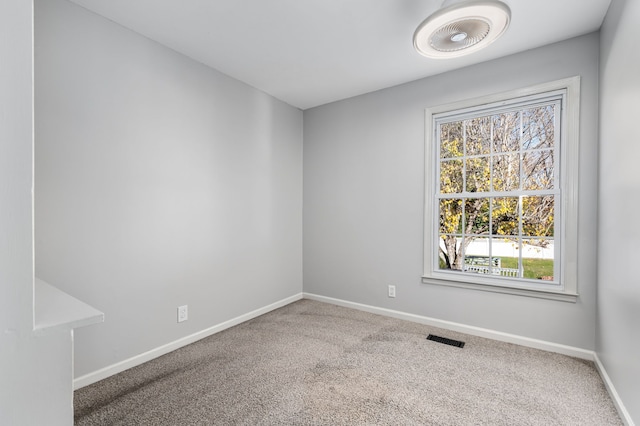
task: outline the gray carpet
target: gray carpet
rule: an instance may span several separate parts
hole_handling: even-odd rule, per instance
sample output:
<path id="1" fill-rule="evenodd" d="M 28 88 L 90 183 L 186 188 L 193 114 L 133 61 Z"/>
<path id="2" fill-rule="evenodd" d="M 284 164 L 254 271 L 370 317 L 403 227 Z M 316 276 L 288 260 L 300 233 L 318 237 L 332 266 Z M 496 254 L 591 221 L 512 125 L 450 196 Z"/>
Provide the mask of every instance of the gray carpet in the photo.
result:
<path id="1" fill-rule="evenodd" d="M 302 300 L 212 336 L 75 392 L 75 425 L 509 425 L 618 425 L 622 424 L 593 364 L 583 360 L 371 314 L 314 301 Z M 426 340 L 429 333 L 467 342 L 463 349 Z"/>

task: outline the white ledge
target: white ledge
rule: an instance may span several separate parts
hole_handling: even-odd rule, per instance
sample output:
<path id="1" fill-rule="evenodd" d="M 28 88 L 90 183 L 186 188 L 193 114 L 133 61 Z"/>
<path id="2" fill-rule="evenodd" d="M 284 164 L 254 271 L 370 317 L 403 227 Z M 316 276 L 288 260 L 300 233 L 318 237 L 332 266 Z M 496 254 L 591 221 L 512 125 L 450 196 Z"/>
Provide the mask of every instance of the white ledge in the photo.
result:
<path id="1" fill-rule="evenodd" d="M 34 331 L 39 332 L 45 332 L 57 329 L 72 329 L 102 322 L 104 321 L 104 314 L 91 306 L 73 297 L 36 277 L 34 286 L 35 306 Z"/>
<path id="2" fill-rule="evenodd" d="M 430 284 L 468 289 L 507 294 L 546 299 L 574 303 L 576 303 L 579 296 L 577 293 L 553 291 L 542 289 L 521 288 L 474 283 L 468 282 L 439 279 L 426 276 L 422 276 L 422 282 L 426 284 Z"/>

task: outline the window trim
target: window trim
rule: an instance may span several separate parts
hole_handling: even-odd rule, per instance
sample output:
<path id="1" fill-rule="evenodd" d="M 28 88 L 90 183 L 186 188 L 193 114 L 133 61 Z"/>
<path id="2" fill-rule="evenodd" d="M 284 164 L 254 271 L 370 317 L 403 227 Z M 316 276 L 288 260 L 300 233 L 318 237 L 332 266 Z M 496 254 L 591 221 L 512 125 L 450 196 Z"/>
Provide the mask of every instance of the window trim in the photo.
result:
<path id="1" fill-rule="evenodd" d="M 580 76 L 573 77 L 514 90 L 432 107 L 425 109 L 425 194 L 424 217 L 424 260 L 423 283 L 542 298 L 576 303 L 578 297 L 577 278 L 578 195 L 579 141 Z M 542 96 L 559 91 L 566 92 L 561 112 L 560 155 L 560 206 L 563 217 L 560 239 L 561 276 L 559 280 L 560 284 L 531 286 L 525 282 L 505 279 L 497 280 L 490 278 L 440 272 L 434 269 L 435 210 L 433 206 L 435 199 L 435 164 L 438 159 L 434 123 L 434 116 L 446 113 L 457 114 L 475 110 L 480 111 L 484 106 L 494 108 L 512 104 L 520 98 Z"/>

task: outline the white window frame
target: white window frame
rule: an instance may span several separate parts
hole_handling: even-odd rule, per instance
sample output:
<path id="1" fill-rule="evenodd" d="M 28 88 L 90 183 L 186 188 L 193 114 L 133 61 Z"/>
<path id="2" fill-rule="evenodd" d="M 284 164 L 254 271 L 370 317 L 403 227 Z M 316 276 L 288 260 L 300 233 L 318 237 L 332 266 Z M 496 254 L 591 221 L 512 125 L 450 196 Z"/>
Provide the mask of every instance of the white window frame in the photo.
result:
<path id="1" fill-rule="evenodd" d="M 578 295 L 577 278 L 578 189 L 580 76 L 569 78 L 511 91 L 429 108 L 425 109 L 425 159 L 424 262 L 423 283 L 449 286 L 550 299 L 576 303 Z M 523 101 L 533 103 L 538 98 L 544 98 L 554 94 L 561 94 L 560 133 L 559 159 L 555 158 L 556 166 L 559 170 L 559 202 L 555 201 L 560 213 L 560 235 L 554 235 L 555 244 L 559 246 L 556 270 L 560 277 L 553 283 L 533 282 L 522 279 L 493 278 L 482 274 L 472 274 L 439 270 L 437 265 L 438 253 L 437 249 L 439 214 L 437 207 L 437 194 L 440 178 L 436 174 L 439 169 L 438 164 L 440 160 L 436 120 L 441 120 L 443 116 L 463 116 L 468 113 L 477 113 L 479 117 L 484 110 L 492 111 L 506 106 L 515 105 Z"/>

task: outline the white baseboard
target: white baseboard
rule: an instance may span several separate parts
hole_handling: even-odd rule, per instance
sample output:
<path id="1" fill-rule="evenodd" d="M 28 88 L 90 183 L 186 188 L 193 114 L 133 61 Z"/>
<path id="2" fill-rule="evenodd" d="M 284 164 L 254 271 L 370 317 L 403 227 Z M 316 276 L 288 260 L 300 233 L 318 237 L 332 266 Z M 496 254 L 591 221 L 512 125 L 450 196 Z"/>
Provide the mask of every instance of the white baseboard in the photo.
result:
<path id="1" fill-rule="evenodd" d="M 540 340 L 473 326 L 417 315 L 389 309 L 371 306 L 323 296 L 307 293 L 303 293 L 304 298 L 320 301 L 381 315 L 414 322 L 458 332 L 505 342 L 561 354 L 591 361 L 595 358 L 593 351 Z"/>
<path id="2" fill-rule="evenodd" d="M 613 384 L 597 354 L 598 353 L 594 353 L 594 362 L 598 371 L 613 402 L 621 418 L 626 426 L 636 426 L 632 419 L 630 415 L 619 396 Z"/>
<path id="3" fill-rule="evenodd" d="M 91 384 L 128 369 L 144 363 L 177 349 L 224 330 L 294 302 L 303 298 L 302 292 L 300 293 L 226 321 L 206 329 L 153 349 L 117 363 L 74 379 L 73 384 L 74 390 L 78 389 Z"/>

